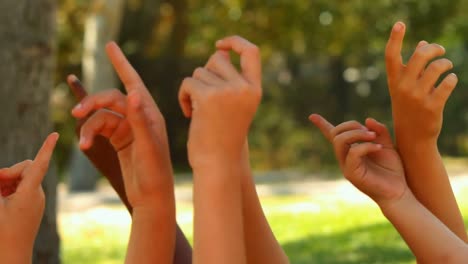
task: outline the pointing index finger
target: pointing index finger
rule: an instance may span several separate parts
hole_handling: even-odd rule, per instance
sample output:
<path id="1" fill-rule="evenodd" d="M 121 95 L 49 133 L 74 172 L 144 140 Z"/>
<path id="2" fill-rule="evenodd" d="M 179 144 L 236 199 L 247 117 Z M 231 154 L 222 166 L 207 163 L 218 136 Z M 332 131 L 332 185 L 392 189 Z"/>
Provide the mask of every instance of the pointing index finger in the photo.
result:
<path id="1" fill-rule="evenodd" d="M 260 52 L 257 46 L 245 39 L 241 37 L 237 36 L 232 36 L 219 40 L 216 44 L 216 48 L 224 50 L 232 50 L 240 55 L 240 61 L 241 65 L 242 73 L 247 80 L 257 87 L 261 87 L 261 65 Z"/>
<path id="2" fill-rule="evenodd" d="M 315 124 L 326 138 L 327 138 L 328 141 L 332 142 L 333 140 L 331 132 L 333 128 L 336 128 L 324 118 L 321 116 L 317 114 L 312 114 L 309 116 L 309 120 Z"/>
<path id="3" fill-rule="evenodd" d="M 24 172 L 24 176 L 22 181 L 18 187 L 20 189 L 25 189 L 23 188 L 32 189 L 38 187 L 41 183 L 44 177 L 47 172 L 52 155 L 56 144 L 59 137 L 59 133 L 51 133 L 47 138 L 38 152 L 34 160 L 30 166 L 26 168 Z"/>
<path id="4" fill-rule="evenodd" d="M 143 82 L 138 74 L 134 68 L 130 64 L 120 48 L 115 42 L 111 42 L 106 45 L 106 52 L 109 58 L 125 88 L 128 94 L 131 90 L 138 89 L 144 86 Z"/>

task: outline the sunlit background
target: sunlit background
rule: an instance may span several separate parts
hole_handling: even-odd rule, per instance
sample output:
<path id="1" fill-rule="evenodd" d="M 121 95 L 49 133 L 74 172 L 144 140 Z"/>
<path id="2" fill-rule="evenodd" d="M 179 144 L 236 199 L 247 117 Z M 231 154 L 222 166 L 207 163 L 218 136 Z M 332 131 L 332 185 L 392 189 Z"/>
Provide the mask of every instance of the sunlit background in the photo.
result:
<path id="1" fill-rule="evenodd" d="M 154 96 L 167 122 L 172 158 L 177 176 L 178 220 L 187 236 L 192 238 L 191 181 L 186 152 L 187 121 L 182 115 L 177 100 L 178 87 L 184 77 L 189 76 L 196 67 L 203 66 L 213 51 L 215 41 L 225 36 L 235 34 L 249 39 L 260 47 L 263 61 L 263 100 L 249 135 L 252 165 L 256 173 L 264 208 L 276 234 L 293 263 L 414 263 L 411 253 L 374 204 L 341 179 L 329 144 L 307 120 L 309 113 L 320 113 L 335 123 L 351 119 L 362 120 L 370 115 L 392 127 L 390 106 L 384 63 L 384 49 L 392 24 L 399 20 L 406 22 L 407 28 L 404 50 L 404 59 L 408 58 L 419 40 L 440 43 L 445 47 L 460 81 L 446 107 L 443 131 L 438 144 L 446 158 L 456 191 L 464 213 L 468 217 L 468 132 L 468 31 L 468 0 L 439 1 L 435 0 L 311 1 L 297 0 L 166 0 L 58 0 L 56 20 L 57 66 L 55 76 L 56 84 L 52 94 L 52 116 L 55 127 L 62 135 L 56 157 L 60 180 L 58 221 L 62 242 L 61 247 L 63 263 L 123 263 L 131 220 L 108 185 L 85 161 L 76 148 L 75 123 L 69 112 L 75 103 L 65 83 L 66 74 L 74 73 L 81 78 L 90 91 L 122 87 L 115 79 L 103 52 L 103 45 L 110 40 L 117 41 Z"/>

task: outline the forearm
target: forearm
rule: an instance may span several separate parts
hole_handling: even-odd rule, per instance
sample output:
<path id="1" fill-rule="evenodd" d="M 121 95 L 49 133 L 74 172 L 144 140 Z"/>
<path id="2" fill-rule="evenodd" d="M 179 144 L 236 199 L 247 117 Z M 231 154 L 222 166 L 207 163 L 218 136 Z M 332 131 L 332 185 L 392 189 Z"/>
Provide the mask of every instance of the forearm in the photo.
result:
<path id="1" fill-rule="evenodd" d="M 89 159 L 94 165 L 107 179 L 129 211 L 132 215 L 132 208 L 128 201 L 124 186 L 122 174 L 118 157 L 113 148 L 107 139 L 101 136 L 96 136 L 93 147 L 85 152 L 85 153 Z M 178 225 L 176 225 L 176 246 L 174 256 L 174 264 L 189 264 L 192 260 L 192 250 L 190 245 L 184 234 Z M 95 162 L 99 160 L 101 162 Z"/>
<path id="2" fill-rule="evenodd" d="M 126 194 L 121 170 L 119 160 L 117 154 L 107 139 L 101 136 L 96 136 L 92 147 L 84 152 L 89 159 L 100 172 L 103 176 L 107 178 L 109 182 L 119 196 L 122 201 L 125 205 L 130 213 L 132 212 L 132 208 L 128 201 Z"/>
<path id="3" fill-rule="evenodd" d="M 391 205 L 379 205 L 384 214 L 395 227 L 408 245 L 417 259 L 419 263 L 465 263 L 468 259 L 468 249 L 465 243 L 452 232 L 438 219 L 420 203 L 416 199 L 411 192 L 407 191 L 401 200 Z"/>
<path id="4" fill-rule="evenodd" d="M 453 232 L 459 237 L 467 243 L 468 240 L 462 216 L 452 190 L 448 176 L 438 149 L 436 142 L 423 142 L 419 143 L 414 140 L 406 140 L 403 135 L 397 135 L 397 146 L 405 167 L 407 183 L 410 188 L 418 200 Z"/>
<path id="5" fill-rule="evenodd" d="M 230 166 L 219 169 L 201 170 L 194 169 L 194 263 L 201 263 L 205 264 L 218 263 L 231 263 L 235 264 L 246 263 L 243 232 L 242 213 L 242 202 L 240 180 L 238 176 Z"/>
<path id="6" fill-rule="evenodd" d="M 169 202 L 150 208 L 135 208 L 132 217 L 132 226 L 125 264 L 153 263 L 173 263 L 174 250 L 175 246 L 175 207 L 172 199 L 172 204 Z"/>
<path id="7" fill-rule="evenodd" d="M 277 264 L 290 263 L 287 256 L 275 237 L 262 208 L 256 189 L 250 166 L 248 152 L 248 146 L 246 145 L 244 149 L 244 153 L 241 170 L 242 169 L 241 181 L 242 191 L 244 234 L 245 238 L 246 252 L 248 263 L 266 263 Z"/>
<path id="8" fill-rule="evenodd" d="M 3 246 L 0 250 L 0 262 L 2 263 L 23 264 L 31 264 L 32 262 L 32 251 L 33 251 L 32 247 L 27 251 L 16 250 L 18 249 L 13 247 L 17 246 L 16 245 L 15 241 L 9 241 L 8 245 Z"/>

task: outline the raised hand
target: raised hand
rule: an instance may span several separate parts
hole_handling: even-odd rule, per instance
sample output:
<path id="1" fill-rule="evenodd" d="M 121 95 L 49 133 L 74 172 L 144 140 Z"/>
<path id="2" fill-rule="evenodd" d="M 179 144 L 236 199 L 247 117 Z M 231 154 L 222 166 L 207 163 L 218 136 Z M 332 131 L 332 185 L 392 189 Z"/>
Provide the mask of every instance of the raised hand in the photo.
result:
<path id="1" fill-rule="evenodd" d="M 111 43 L 106 46 L 106 51 L 111 61 L 126 89 L 128 95 L 124 95 L 116 90 L 108 91 L 85 97 L 73 110 L 72 114 L 78 118 L 83 118 L 94 112 L 81 127 L 80 136 L 80 148 L 87 149 L 93 145 L 95 136 L 100 135 L 108 138 L 118 156 L 123 177 L 125 189 L 129 203 L 133 209 L 133 219 L 131 239 L 127 256 L 127 262 L 137 263 L 141 260 L 150 263 L 158 262 L 165 263 L 172 261 L 175 242 L 175 206 L 173 186 L 173 175 L 164 119 L 141 79 L 128 62 L 121 51 L 115 43 Z"/>
<path id="2" fill-rule="evenodd" d="M 0 251 L 1 261 L 5 263 L 31 263 L 32 259 L 32 251 L 34 243 L 44 211 L 45 205 L 45 196 L 41 185 L 42 181 L 48 170 L 49 163 L 54 149 L 59 136 L 56 132 L 48 136 L 43 145 L 37 154 L 34 160 L 27 160 L 19 163 L 9 168 L 0 169 L 0 180 L 15 183 L 7 187 L 7 191 L 2 190 L 2 197 L 0 197 L 0 233 L 2 234 L 0 238 Z"/>
<path id="3" fill-rule="evenodd" d="M 261 68 L 259 51 L 255 45 L 239 37 L 229 37 L 216 43 L 218 50 L 211 56 L 205 67 L 196 69 L 192 77 L 184 79 L 179 92 L 179 101 L 185 116 L 191 118 L 188 145 L 188 152 L 189 160 L 194 172 L 195 230 L 195 256 L 194 260 L 203 263 L 247 263 L 244 235 L 243 207 L 251 208 L 253 196 L 252 189 L 245 193 L 250 197 L 244 202 L 243 180 L 249 178 L 248 150 L 246 138 L 251 123 L 261 99 Z M 229 55 L 231 49 L 241 56 L 241 72 L 231 63 Z M 251 189 L 251 186 L 244 185 L 247 189 Z"/>
<path id="4" fill-rule="evenodd" d="M 110 143 L 108 139 L 100 135 L 94 137 L 92 146 L 84 150 L 82 150 L 89 159 L 100 172 L 106 177 L 121 199 L 131 214 L 132 208 L 129 203 L 125 191 L 122 174 L 117 154 L 113 147 Z M 69 75 L 67 79 L 68 84 L 77 102 L 81 102 L 88 94 L 77 77 L 74 75 Z M 79 138 L 81 132 L 81 128 L 84 123 L 92 114 L 82 118 L 77 119 L 76 133 Z"/>
<path id="5" fill-rule="evenodd" d="M 405 167 L 406 177 L 408 185 L 419 201 L 463 240 L 468 241 L 463 220 L 452 190 L 447 173 L 437 146 L 437 140 L 442 127 L 444 107 L 458 80 L 456 75 L 452 73 L 441 79 L 443 74 L 452 69 L 453 65 L 451 61 L 445 58 L 437 58 L 445 54 L 445 49 L 437 44 L 430 44 L 422 40 L 405 66 L 401 54 L 402 45 L 405 32 L 405 25 L 401 22 L 397 22 L 394 26 L 387 44 L 385 56 L 389 88 L 392 104 L 396 141 L 396 145 Z M 441 80 L 437 86 L 438 79 Z"/>
<path id="6" fill-rule="evenodd" d="M 392 108 L 398 143 L 399 136 L 409 138 L 412 140 L 418 140 L 436 142 L 442 126 L 443 112 L 445 104 L 456 85 L 458 80 L 456 75 L 452 73 L 448 75 L 436 86 L 437 81 L 441 78 L 442 75 L 453 68 L 453 63 L 449 60 L 445 58 L 437 58 L 445 54 L 445 49 L 440 45 L 433 43 L 430 44 L 425 41 L 420 41 L 414 53 L 408 61 L 407 65 L 403 64 L 401 53 L 402 45 L 405 32 L 405 25 L 400 22 L 395 24 L 386 47 L 386 64 L 389 89 L 392 101 Z"/>
<path id="7" fill-rule="evenodd" d="M 350 121 L 342 123 L 335 127 L 320 115 L 314 114 L 309 118 L 320 130 L 333 146 L 337 160 L 344 175 L 352 184 L 375 201 L 380 205 L 397 201 L 401 198 L 408 188 L 406 184 L 403 167 L 398 154 L 394 148 L 392 142 L 389 132 L 384 125 L 371 118 L 366 119 L 365 126 L 356 121 Z"/>
<path id="8" fill-rule="evenodd" d="M 233 40 L 228 38 L 217 43 L 218 48 L 222 49 L 225 44 L 227 49 L 231 48 L 238 53 L 250 53 L 250 56 L 241 56 L 241 67 L 245 70 L 240 74 L 228 59 L 228 51 L 219 50 L 214 53 L 205 68 L 199 68 L 195 70 L 193 77 L 185 79 L 179 92 L 179 101 L 184 115 L 192 119 L 190 127 L 188 146 L 189 158 L 192 166 L 196 166 L 198 162 L 203 163 L 208 155 L 212 158 L 220 158 L 227 155 L 239 158 L 241 154 L 250 124 L 253 118 L 261 99 L 261 72 L 258 48 L 254 45 L 242 39 Z M 200 151 L 201 146 L 205 151 Z"/>

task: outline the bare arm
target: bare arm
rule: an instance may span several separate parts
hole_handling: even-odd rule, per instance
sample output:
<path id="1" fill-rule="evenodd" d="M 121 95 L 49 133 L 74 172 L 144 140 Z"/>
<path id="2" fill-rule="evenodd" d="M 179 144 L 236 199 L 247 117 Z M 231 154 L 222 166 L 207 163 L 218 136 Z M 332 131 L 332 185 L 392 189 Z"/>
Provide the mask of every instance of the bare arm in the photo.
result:
<path id="1" fill-rule="evenodd" d="M 453 74 L 447 75 L 436 88 L 435 86 L 439 78 L 453 67 L 452 62 L 444 58 L 436 58 L 445 54 L 445 49 L 439 45 L 421 41 L 406 66 L 402 63 L 401 51 L 405 28 L 404 23 L 398 22 L 393 29 L 386 50 L 386 61 L 389 89 L 391 97 L 397 148 L 404 164 L 408 185 L 418 200 L 460 238 L 466 242 L 468 239 L 463 220 L 450 184 L 449 179 L 437 147 L 437 141 L 442 125 L 443 110 L 446 102 L 457 82 L 457 77 Z"/>
<path id="2" fill-rule="evenodd" d="M 250 165 L 247 139 L 244 144 L 241 161 L 239 175 L 241 179 L 244 232 L 244 236 L 248 263 L 264 263 L 277 264 L 289 263 L 288 258 L 275 236 L 263 211 L 256 189 Z M 223 56 L 213 59 L 224 60 L 230 64 L 228 52 L 231 50 L 240 55 L 241 61 L 242 74 L 248 82 L 253 83 L 261 84 L 261 63 L 259 50 L 255 45 L 244 39 L 237 36 L 225 38 L 217 43 L 217 47 Z M 230 74 L 223 70 L 227 67 L 219 67 L 224 63 L 215 61 L 212 59 L 207 63 L 206 68 L 220 76 Z"/>
<path id="3" fill-rule="evenodd" d="M 418 263 L 448 263 L 446 264 L 465 263 L 468 261 L 468 248 L 466 244 L 450 230 L 428 210 L 418 202 L 411 192 L 407 192 L 399 201 L 391 205 L 381 205 L 380 208 L 384 214 L 394 226 L 408 245 L 418 261 Z"/>
<path id="4" fill-rule="evenodd" d="M 194 169 L 194 263 L 213 264 L 217 263 L 236 264 L 246 263 L 243 231 L 242 212 L 242 202 L 240 180 L 234 166 L 237 162 L 229 162 L 226 166 L 218 167 L 219 164 L 215 164 L 199 169 Z"/>
<path id="5" fill-rule="evenodd" d="M 394 148 L 390 135 L 385 126 L 372 119 L 366 120 L 365 126 L 353 121 L 343 123 L 335 127 L 319 115 L 311 115 L 311 120 L 333 144 L 336 156 L 344 175 L 354 186 L 367 195 L 377 203 L 386 217 L 390 220 L 406 242 L 420 263 L 465 263 L 468 259 L 468 247 L 436 217 L 417 201 L 406 183 L 403 166 L 398 154 Z"/>
<path id="6" fill-rule="evenodd" d="M 109 140 L 102 136 L 99 135 L 95 137 L 92 147 L 84 151 L 84 152 L 97 169 L 107 178 L 112 186 L 116 191 L 123 202 L 131 214 L 133 209 L 129 203 L 124 186 L 122 173 L 117 154 L 110 143 Z M 185 236 L 177 224 L 176 227 L 176 236 L 175 249 L 173 263 L 180 264 L 187 264 L 192 262 L 192 249 Z M 79 102 L 88 95 L 79 81 L 75 76 L 70 76 L 67 80 L 73 93 Z M 77 134 L 78 136 L 82 125 L 90 117 L 88 116 L 85 118 L 79 119 L 77 125 Z M 155 236 L 161 236 L 161 234 L 155 234 Z"/>

